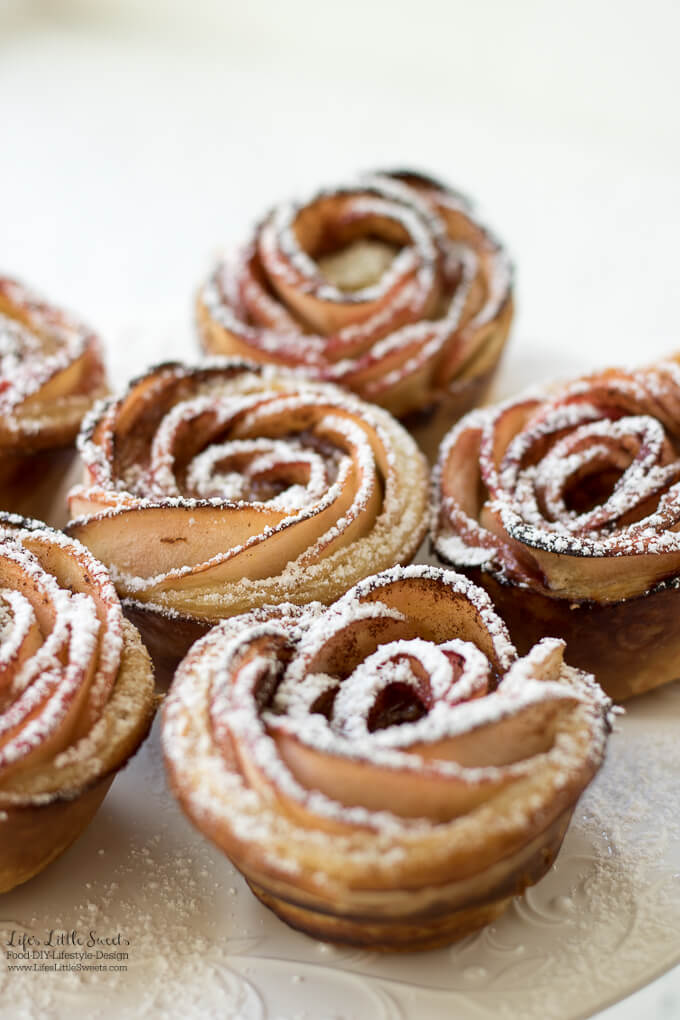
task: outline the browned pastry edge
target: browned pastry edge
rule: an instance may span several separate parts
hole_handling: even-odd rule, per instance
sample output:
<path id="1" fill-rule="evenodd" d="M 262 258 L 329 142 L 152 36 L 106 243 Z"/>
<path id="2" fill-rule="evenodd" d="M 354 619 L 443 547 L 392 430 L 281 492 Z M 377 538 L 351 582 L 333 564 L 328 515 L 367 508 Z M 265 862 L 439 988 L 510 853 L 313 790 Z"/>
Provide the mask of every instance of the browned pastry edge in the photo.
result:
<path id="1" fill-rule="evenodd" d="M 432 464 L 436 461 L 441 441 L 450 429 L 464 414 L 483 403 L 496 374 L 508 340 L 514 309 L 513 301 L 509 299 L 506 303 L 500 317 L 490 328 L 496 334 L 494 340 L 485 347 L 480 357 L 471 361 L 467 367 L 438 394 L 435 400 L 429 407 L 409 413 L 399 419 Z M 209 337 L 218 329 L 199 302 L 197 315 L 202 337 Z M 205 345 L 209 353 L 223 355 L 227 353 L 221 345 L 216 342 L 211 346 Z M 300 368 L 299 373 L 313 379 L 314 375 Z M 246 350 L 242 355 L 252 357 L 252 353 Z"/>
<path id="2" fill-rule="evenodd" d="M 483 893 L 477 901 L 468 901 L 464 907 L 453 908 L 443 898 L 441 904 L 424 912 L 401 918 L 386 916 L 382 922 L 373 915 L 369 917 L 338 912 L 335 905 L 325 911 L 320 901 L 301 902 L 300 889 L 294 889 L 292 897 L 284 884 L 268 875 L 262 878 L 267 888 L 259 883 L 249 868 L 239 859 L 238 866 L 243 872 L 253 893 L 287 925 L 318 940 L 363 947 L 382 952 L 408 952 L 426 950 L 448 945 L 489 924 L 505 911 L 513 898 L 538 881 L 547 873 L 557 857 L 574 809 L 573 803 L 552 821 L 546 830 L 535 838 L 536 848 L 528 860 L 524 861 L 494 888 Z"/>
<path id="3" fill-rule="evenodd" d="M 35 876 L 72 844 L 85 829 L 97 811 L 115 776 L 110 774 L 72 800 L 60 798 L 41 805 L 27 805 L 3 810 L 0 824 L 0 894 L 7 891 Z"/>
<path id="4" fill-rule="evenodd" d="M 0 893 L 6 892 L 34 877 L 72 844 L 84 831 L 96 813 L 117 774 L 134 755 L 148 735 L 158 702 L 155 698 L 149 701 L 147 713 L 137 734 L 138 740 L 125 759 L 115 764 L 111 771 L 72 797 L 67 792 L 41 804 L 31 803 L 5 808 L 0 812 Z"/>
<path id="5" fill-rule="evenodd" d="M 409 414 L 400 420 L 408 430 L 432 464 L 436 462 L 441 441 L 455 423 L 466 413 L 484 402 L 494 378 L 505 349 L 513 316 L 513 303 L 510 299 L 506 304 L 499 320 L 494 324 L 495 338 L 482 352 L 483 359 L 474 361 L 455 379 L 448 386 L 436 402 L 428 408 Z"/>
<path id="6" fill-rule="evenodd" d="M 137 634 L 133 634 L 130 626 L 126 624 L 128 637 L 120 674 L 125 676 L 124 685 L 141 683 L 137 672 L 143 669 L 145 689 L 140 691 L 139 715 L 112 751 L 108 746 L 98 749 L 103 756 L 110 755 L 97 775 L 97 760 L 90 771 L 91 777 L 76 787 L 35 795 L 27 794 L 15 803 L 8 802 L 0 790 L 0 894 L 33 878 L 74 842 L 92 820 L 116 775 L 134 755 L 148 734 L 158 705 L 158 699 L 153 692 L 153 675 L 148 655 Z M 124 720 L 130 717 L 129 708 L 123 704 L 118 718 Z"/>
<path id="7" fill-rule="evenodd" d="M 623 701 L 680 677 L 680 617 L 675 586 L 663 586 L 637 597 L 614 603 L 574 602 L 566 599 L 552 598 L 516 585 L 504 585 L 481 569 L 456 567 L 487 591 L 508 628 L 512 639 L 520 654 L 525 654 L 542 636 L 559 637 L 566 641 L 570 665 L 593 673 L 605 692 L 616 701 Z"/>
<path id="8" fill-rule="evenodd" d="M 0 456 L 0 509 L 27 517 L 42 519 L 50 518 L 53 508 L 54 494 L 67 474 L 71 471 L 76 459 L 76 447 L 60 447 L 32 454 Z"/>
<path id="9" fill-rule="evenodd" d="M 121 600 L 122 607 L 126 617 L 138 630 L 153 662 L 157 686 L 163 691 L 169 687 L 177 667 L 195 641 L 206 634 L 220 619 L 211 621 L 174 612 L 170 613 L 133 599 L 126 598 Z"/>
<path id="10" fill-rule="evenodd" d="M 391 923 L 381 925 L 356 919 L 342 918 L 329 914 L 322 914 L 271 895 L 253 882 L 248 882 L 252 891 L 262 903 L 292 928 L 318 940 L 361 947 L 380 952 L 406 952 L 432 949 L 447 945 L 462 938 L 495 920 L 509 905 L 511 898 L 500 898 L 492 903 L 457 911 L 453 915 L 440 918 L 396 925 Z"/>

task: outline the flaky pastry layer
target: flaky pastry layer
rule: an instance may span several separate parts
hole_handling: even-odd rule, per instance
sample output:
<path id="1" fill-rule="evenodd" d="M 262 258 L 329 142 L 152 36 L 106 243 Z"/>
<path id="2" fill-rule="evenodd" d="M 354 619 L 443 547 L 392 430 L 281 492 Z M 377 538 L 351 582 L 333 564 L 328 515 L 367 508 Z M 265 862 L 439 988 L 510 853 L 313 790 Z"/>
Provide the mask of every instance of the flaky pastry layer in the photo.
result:
<path id="1" fill-rule="evenodd" d="M 16 281 L 0 276 L 0 486 L 8 486 L 26 458 L 38 451 L 70 445 L 75 440 L 81 421 L 96 399 L 105 394 L 107 389 L 99 339 L 93 332 L 62 310 L 49 304 Z"/>
<path id="2" fill-rule="evenodd" d="M 467 415 L 444 440 L 434 478 L 433 544 L 441 559 L 464 571 L 489 590 L 520 649 L 526 649 L 544 634 L 566 639 L 571 662 L 594 673 L 599 681 L 617 700 L 638 694 L 680 675 L 680 594 L 680 369 L 676 358 L 635 371 L 612 369 Z"/>
<path id="3" fill-rule="evenodd" d="M 423 948 L 462 936 L 496 916 L 511 898 L 545 873 L 557 852 L 576 801 L 602 761 L 609 722 L 609 703 L 590 678 L 562 663 L 563 642 L 545 640 L 520 660 L 486 594 L 458 574 L 424 566 L 396 568 L 361 582 L 333 606 L 277 607 L 224 622 L 196 644 L 179 668 L 164 710 L 162 742 L 171 786 L 190 819 L 233 860 L 261 899 L 285 920 L 317 937 L 394 949 Z"/>
<path id="4" fill-rule="evenodd" d="M 203 347 L 211 353 L 236 355 L 301 369 L 318 380 L 335 382 L 384 407 L 426 436 L 437 426 L 438 440 L 451 422 L 478 401 L 489 382 L 507 338 L 512 316 L 512 272 L 503 248 L 478 221 L 468 202 L 459 194 L 428 177 L 410 172 L 365 174 L 354 184 L 320 192 L 305 203 L 281 203 L 265 217 L 236 264 L 220 263 L 198 295 L 197 319 Z"/>
<path id="5" fill-rule="evenodd" d="M 155 710 L 154 681 L 149 657 L 134 627 L 124 619 L 119 601 L 105 570 L 84 547 L 39 523 L 9 515 L 0 515 L 0 891 L 6 891 L 41 870 L 79 835 L 95 812 L 113 778 L 146 736 Z"/>
<path id="6" fill-rule="evenodd" d="M 131 614 L 155 647 L 154 633 L 165 626 L 173 644 L 186 632 L 188 637 L 220 620 L 260 605 L 283 602 L 334 601 L 363 575 L 412 558 L 427 528 L 427 464 L 415 443 L 389 414 L 331 386 L 307 381 L 274 366 L 224 359 L 195 369 L 174 363 L 159 366 L 132 383 L 123 397 L 100 404 L 86 422 L 79 445 L 85 466 L 85 483 L 70 495 L 71 509 L 76 518 L 67 529 L 106 563 Z"/>

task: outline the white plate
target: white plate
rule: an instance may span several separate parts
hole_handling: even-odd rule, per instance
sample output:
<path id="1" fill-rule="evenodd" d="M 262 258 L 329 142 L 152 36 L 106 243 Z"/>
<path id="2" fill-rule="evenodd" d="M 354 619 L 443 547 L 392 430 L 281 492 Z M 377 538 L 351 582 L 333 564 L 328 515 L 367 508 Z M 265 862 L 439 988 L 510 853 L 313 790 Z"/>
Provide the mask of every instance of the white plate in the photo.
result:
<path id="1" fill-rule="evenodd" d="M 0 996 L 16 1016 L 41 1018 L 214 1017 L 233 1020 L 363 1020 L 448 1020 L 452 1015 L 493 1020 L 577 1020 L 638 988 L 680 959 L 680 824 L 677 812 L 677 778 L 680 761 L 675 723 L 680 706 L 680 685 L 676 684 L 631 703 L 611 742 L 606 765 L 578 806 L 561 854 L 549 875 L 515 903 L 497 923 L 452 948 L 406 957 L 329 947 L 290 930 L 256 901 L 232 866 L 185 822 L 165 786 L 157 731 L 117 781 L 92 825 L 74 846 L 38 878 L 2 898 L 0 921 L 3 944 L 12 929 L 46 940 L 49 929 L 77 933 L 86 943 L 90 933 L 130 941 L 114 951 L 128 952 L 127 972 L 8 972 L 6 959 L 0 965 Z M 94 958 L 88 965 L 111 964 Z"/>
<path id="2" fill-rule="evenodd" d="M 218 244 L 231 248 L 270 201 L 365 167 L 416 162 L 478 196 L 518 260 L 518 322 L 496 391 L 501 396 L 549 375 L 577 373 L 603 361 L 642 361 L 677 346 L 678 145 L 672 130 L 677 63 L 671 59 L 675 27 L 656 33 L 655 46 L 666 39 L 668 60 L 640 44 L 638 11 L 612 19 L 608 5 L 583 2 L 543 24 L 530 3 L 507 5 L 507 22 L 494 34 L 483 31 L 504 5 L 425 4 L 417 22 L 403 20 L 402 35 L 417 37 L 407 62 L 382 34 L 358 33 L 363 44 L 349 74 L 341 49 L 356 34 L 344 13 L 335 51 L 322 23 L 325 7 L 300 1 L 293 7 L 311 14 L 283 24 L 284 46 L 259 5 L 211 3 L 231 20 L 225 33 L 202 32 L 192 3 L 172 40 L 160 46 L 157 21 L 133 35 L 130 24 L 55 29 L 46 20 L 0 28 L 0 107 L 5 157 L 0 163 L 4 268 L 66 303 L 103 332 L 116 385 L 154 360 L 196 354 L 189 326 L 190 296 Z M 34 1018 L 218 1017 L 222 1020 L 349 1020 L 353 1018 L 574 1020 L 626 995 L 680 959 L 680 852 L 677 729 L 680 693 L 677 684 L 633 703 L 613 736 L 606 767 L 579 806 L 555 869 L 492 927 L 452 949 L 399 959 L 328 948 L 290 931 L 256 902 L 229 864 L 186 823 L 166 790 L 156 733 L 118 780 L 82 839 L 42 875 L 0 900 L 0 928 L 21 930 L 43 939 L 50 928 L 129 939 L 127 972 L 10 972 L 0 952 L 0 1011 L 3 1016 Z M 652 3 L 648 23 L 658 25 L 662 4 Z M 62 7 L 87 9 L 86 0 L 62 0 Z"/>
<path id="3" fill-rule="evenodd" d="M 66 963 L 40 956 L 50 930 L 75 934 L 85 945 L 63 945 L 65 952 L 83 952 L 95 936 L 123 943 L 118 947 L 92 946 L 93 958 L 69 959 L 69 967 L 125 965 L 125 972 L 81 970 L 8 972 L 8 960 L 0 958 L 0 1002 L 12 1001 L 12 1016 L 51 1018 L 219 1017 L 223 1020 L 447 1020 L 453 1015 L 482 1020 L 578 1020 L 628 994 L 680 960 L 680 819 L 677 812 L 680 751 L 676 733 L 680 701 L 680 682 L 631 702 L 610 742 L 606 763 L 578 806 L 558 861 L 544 880 L 517 900 L 498 922 L 449 949 L 403 957 L 327 946 L 292 931 L 258 903 L 228 861 L 187 824 L 166 787 L 157 730 L 113 786 L 92 825 L 74 846 L 38 878 L 1 898 L 0 945 L 6 946 L 12 930 L 41 940 L 28 948 L 29 958 L 10 961 L 22 965 Z M 100 952 L 126 952 L 127 960 L 96 958 Z M 50 519 L 64 517 L 59 498 Z"/>
<path id="4" fill-rule="evenodd" d="M 329 947 L 290 930 L 255 900 L 237 871 L 186 822 L 165 785 L 157 730 L 113 786 L 94 821 L 75 846 L 32 882 L 2 897 L 0 905 L 0 950 L 13 929 L 45 942 L 50 929 L 75 933 L 87 944 L 89 933 L 130 942 L 101 952 L 127 951 L 123 972 L 85 970 L 9 972 L 0 951 L 0 1000 L 13 1018 L 131 1020 L 136 1017 L 237 1020 L 449 1020 L 453 1016 L 476 1020 L 581 1020 L 641 987 L 680 960 L 680 821 L 678 806 L 680 682 L 630 702 L 610 742 L 607 762 L 577 808 L 562 850 L 550 874 L 511 907 L 497 923 L 450 949 L 403 957 Z M 123 343 L 111 345 L 115 384 L 152 362 L 171 356 L 195 357 L 194 341 L 186 329 L 127 325 Z M 527 378 L 523 366 L 542 366 L 541 352 L 526 344 L 517 358 L 509 351 L 494 390 L 498 397 L 517 390 Z M 80 474 L 76 462 L 42 516 L 57 526 L 66 520 L 64 494 Z M 561 374 L 578 373 L 577 357 L 565 352 Z M 93 957 L 80 965 L 111 967 L 117 961 L 97 958 Z M 135 351 L 135 363 L 124 365 L 121 353 Z M 81 952 L 89 946 L 67 945 L 66 952 Z M 10 962 L 33 965 L 34 958 Z"/>

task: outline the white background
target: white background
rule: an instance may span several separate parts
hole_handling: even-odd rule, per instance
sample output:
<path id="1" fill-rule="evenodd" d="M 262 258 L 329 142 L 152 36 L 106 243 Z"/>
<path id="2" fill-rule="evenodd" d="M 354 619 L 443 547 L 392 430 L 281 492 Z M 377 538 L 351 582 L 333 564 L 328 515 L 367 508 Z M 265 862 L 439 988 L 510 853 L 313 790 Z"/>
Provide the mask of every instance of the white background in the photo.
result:
<path id="1" fill-rule="evenodd" d="M 440 176 L 477 198 L 489 221 L 508 244 L 517 262 L 518 317 L 496 392 L 502 395 L 547 375 L 568 374 L 611 361 L 636 363 L 679 348 L 680 139 L 678 133 L 680 6 L 671 0 L 577 0 L 562 4 L 533 0 L 413 0 L 409 3 L 300 0 L 276 3 L 163 0 L 0 0 L 0 270 L 22 278 L 89 320 L 106 338 L 117 383 L 149 361 L 188 350 L 192 294 L 216 255 L 243 239 L 252 220 L 273 202 L 370 168 L 414 165 Z M 680 975 L 676 972 L 606 1013 L 607 1020 L 677 1016 Z"/>

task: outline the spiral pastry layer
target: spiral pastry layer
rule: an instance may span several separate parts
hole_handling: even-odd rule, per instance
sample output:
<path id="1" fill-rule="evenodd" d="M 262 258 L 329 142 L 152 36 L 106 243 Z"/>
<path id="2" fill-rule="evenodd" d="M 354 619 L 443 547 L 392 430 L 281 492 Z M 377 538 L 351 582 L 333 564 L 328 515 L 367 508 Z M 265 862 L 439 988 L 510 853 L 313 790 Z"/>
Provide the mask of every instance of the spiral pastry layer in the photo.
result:
<path id="1" fill-rule="evenodd" d="M 178 670 L 164 709 L 162 743 L 171 786 L 190 819 L 236 863 L 257 895 L 285 921 L 317 937 L 387 949 L 420 949 L 457 939 L 495 918 L 515 895 L 544 875 L 557 853 L 578 797 L 599 767 L 605 748 L 610 703 L 590 677 L 564 665 L 562 641 L 546 639 L 520 660 L 487 595 L 461 575 L 428 566 L 397 567 L 362 581 L 329 608 L 281 606 L 225 621 L 194 646 Z"/>
<path id="2" fill-rule="evenodd" d="M 441 558 L 468 573 L 488 589 L 520 650 L 546 634 L 565 638 L 571 662 L 594 673 L 606 690 L 619 700 L 680 676 L 680 537 L 680 366 L 672 360 L 634 372 L 611 369 L 557 388 L 467 415 L 444 441 L 435 474 L 434 547 Z"/>
<path id="3" fill-rule="evenodd" d="M 321 192 L 305 203 L 280 205 L 267 215 L 235 266 L 220 263 L 198 296 L 198 329 L 207 352 L 239 355 L 303 369 L 315 379 L 336 382 L 408 421 L 423 442 L 439 440 L 449 424 L 480 400 L 495 368 L 509 330 L 512 314 L 511 267 L 500 245 L 476 219 L 466 199 L 430 178 L 406 172 L 366 175 L 354 185 Z"/>
<path id="4" fill-rule="evenodd" d="M 83 417 L 95 400 L 106 392 L 106 381 L 98 339 L 90 330 L 53 306 L 49 305 L 15 281 L 0 276 L 0 485 L 5 490 L 0 493 L 0 504 L 6 509 L 14 506 L 10 485 L 36 452 L 73 444 Z"/>
<path id="5" fill-rule="evenodd" d="M 115 774 L 134 752 L 148 731 L 155 707 L 152 664 L 135 628 L 124 619 L 118 597 L 106 571 L 83 546 L 38 522 L 0 513 L 0 892 L 5 891 L 40 871 L 78 836 L 98 808 Z"/>
<path id="6" fill-rule="evenodd" d="M 135 381 L 121 398 L 99 405 L 87 421 L 79 444 L 86 471 L 86 484 L 71 494 L 71 509 L 78 517 L 68 529 L 110 567 L 118 590 L 152 650 L 176 664 L 194 639 L 221 619 L 261 605 L 283 602 L 333 601 L 364 575 L 412 558 L 427 529 L 427 466 L 414 441 L 386 411 L 365 404 L 335 387 L 308 382 L 276 367 L 225 359 L 197 369 L 166 363 Z"/>

